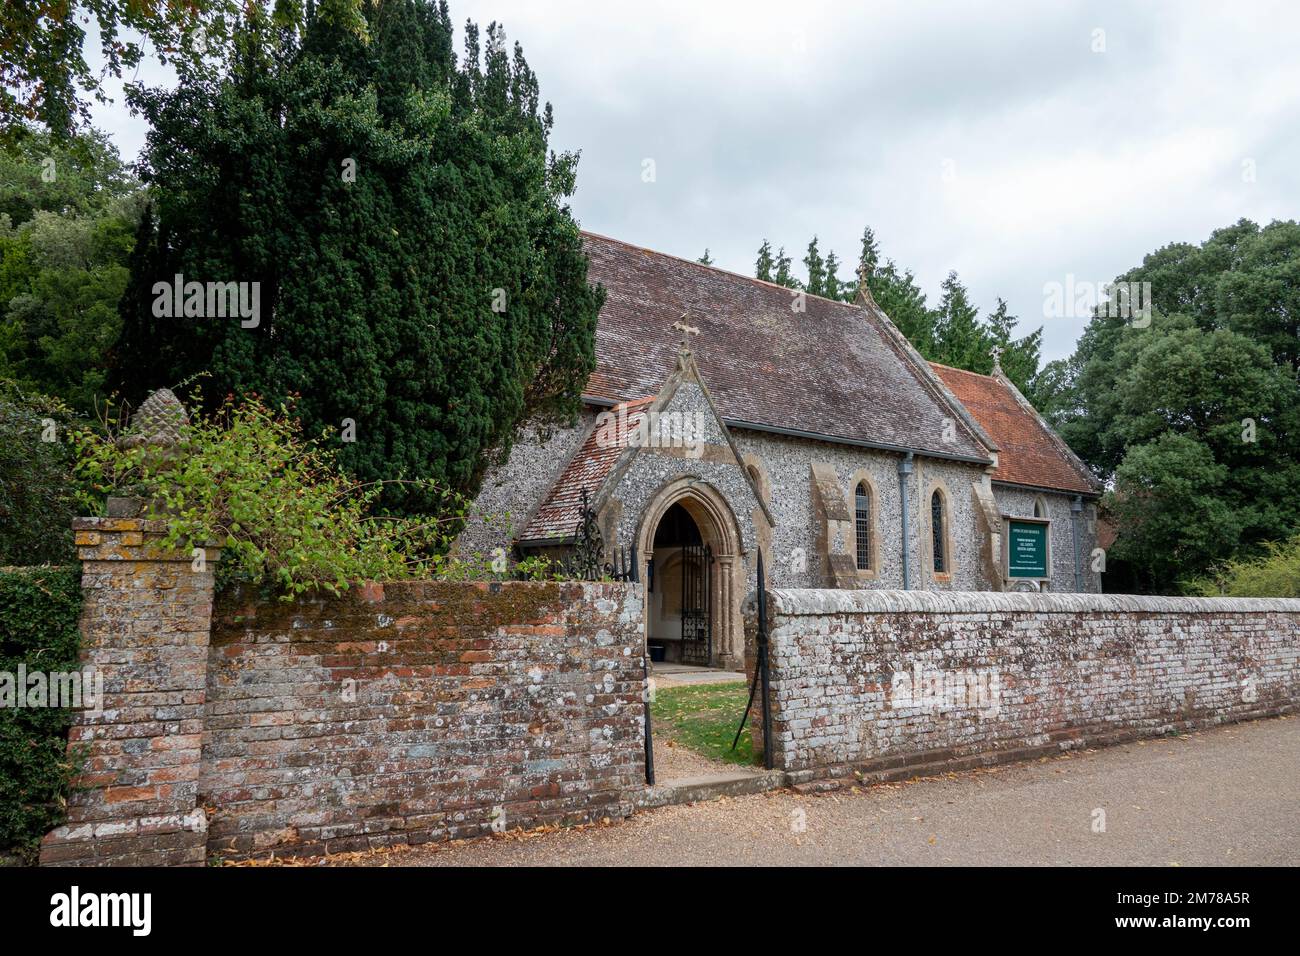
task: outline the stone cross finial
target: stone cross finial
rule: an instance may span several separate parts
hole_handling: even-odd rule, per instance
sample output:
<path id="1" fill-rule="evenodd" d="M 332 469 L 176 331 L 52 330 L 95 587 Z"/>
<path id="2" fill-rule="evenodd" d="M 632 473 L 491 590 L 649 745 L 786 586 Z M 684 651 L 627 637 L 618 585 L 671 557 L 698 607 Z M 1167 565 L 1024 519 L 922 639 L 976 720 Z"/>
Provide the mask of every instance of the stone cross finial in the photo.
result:
<path id="1" fill-rule="evenodd" d="M 1000 357 L 1004 350 L 1001 346 L 996 345 L 990 350 L 993 358 L 993 374 L 1002 374 L 1003 370 L 1000 364 Z"/>
<path id="2" fill-rule="evenodd" d="M 858 268 L 856 273 L 859 281 L 858 288 L 858 295 L 867 303 L 872 307 L 879 308 L 872 295 L 868 281 L 870 272 L 865 263 L 861 263 Z"/>
<path id="3" fill-rule="evenodd" d="M 673 324 L 672 328 L 681 332 L 682 336 L 680 346 L 683 351 L 689 352 L 688 339 L 689 335 L 698 335 L 700 331 L 699 328 L 688 325 L 684 321 L 680 320 Z M 682 319 L 684 320 L 689 313 L 684 313 Z"/>

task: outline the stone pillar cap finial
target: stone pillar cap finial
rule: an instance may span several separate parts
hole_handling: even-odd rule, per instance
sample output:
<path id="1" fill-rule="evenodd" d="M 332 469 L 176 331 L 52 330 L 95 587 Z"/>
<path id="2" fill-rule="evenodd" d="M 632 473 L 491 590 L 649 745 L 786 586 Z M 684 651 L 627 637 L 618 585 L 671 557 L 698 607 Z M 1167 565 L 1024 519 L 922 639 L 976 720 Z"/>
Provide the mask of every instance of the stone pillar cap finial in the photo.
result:
<path id="1" fill-rule="evenodd" d="M 129 428 L 121 441 L 122 448 L 149 446 L 170 449 L 178 445 L 182 437 L 182 431 L 189 421 L 185 408 L 170 389 L 163 388 L 153 392 L 133 414 Z"/>

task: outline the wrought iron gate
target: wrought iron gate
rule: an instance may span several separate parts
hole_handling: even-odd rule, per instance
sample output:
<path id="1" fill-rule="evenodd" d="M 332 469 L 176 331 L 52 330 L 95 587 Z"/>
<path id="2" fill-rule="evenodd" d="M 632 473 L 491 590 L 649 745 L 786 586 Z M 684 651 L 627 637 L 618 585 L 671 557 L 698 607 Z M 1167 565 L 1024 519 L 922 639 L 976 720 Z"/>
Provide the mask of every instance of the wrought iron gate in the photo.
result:
<path id="1" fill-rule="evenodd" d="M 706 666 L 712 666 L 711 571 L 713 560 L 711 549 L 708 545 L 689 545 L 682 548 L 682 586 L 681 597 L 682 663 Z"/>

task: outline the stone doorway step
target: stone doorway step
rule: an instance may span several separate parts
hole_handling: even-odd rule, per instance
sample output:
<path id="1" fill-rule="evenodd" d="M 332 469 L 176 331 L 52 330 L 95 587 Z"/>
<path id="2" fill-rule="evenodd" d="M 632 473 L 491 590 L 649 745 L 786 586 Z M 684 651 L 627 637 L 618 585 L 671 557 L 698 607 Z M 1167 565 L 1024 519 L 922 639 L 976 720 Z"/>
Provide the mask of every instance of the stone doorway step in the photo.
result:
<path id="1" fill-rule="evenodd" d="M 784 771 L 749 770 L 737 767 L 727 772 L 698 775 L 663 781 L 645 789 L 637 798 L 637 807 L 645 809 L 713 800 L 725 797 L 740 796 L 785 788 L 788 784 Z"/>
<path id="2" fill-rule="evenodd" d="M 658 687 L 672 687 L 686 685 L 743 682 L 747 679 L 745 673 L 683 664 L 662 662 L 651 665 L 650 676 Z"/>

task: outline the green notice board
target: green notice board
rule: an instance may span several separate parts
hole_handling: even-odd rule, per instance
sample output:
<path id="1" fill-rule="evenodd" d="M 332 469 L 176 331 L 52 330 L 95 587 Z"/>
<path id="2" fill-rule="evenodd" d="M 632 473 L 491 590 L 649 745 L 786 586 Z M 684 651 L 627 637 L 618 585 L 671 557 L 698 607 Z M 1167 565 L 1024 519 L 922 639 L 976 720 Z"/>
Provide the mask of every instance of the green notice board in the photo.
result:
<path id="1" fill-rule="evenodd" d="M 1048 527 L 1046 523 L 1013 520 L 1008 521 L 1007 540 L 1007 573 L 1009 578 L 1048 579 Z"/>

